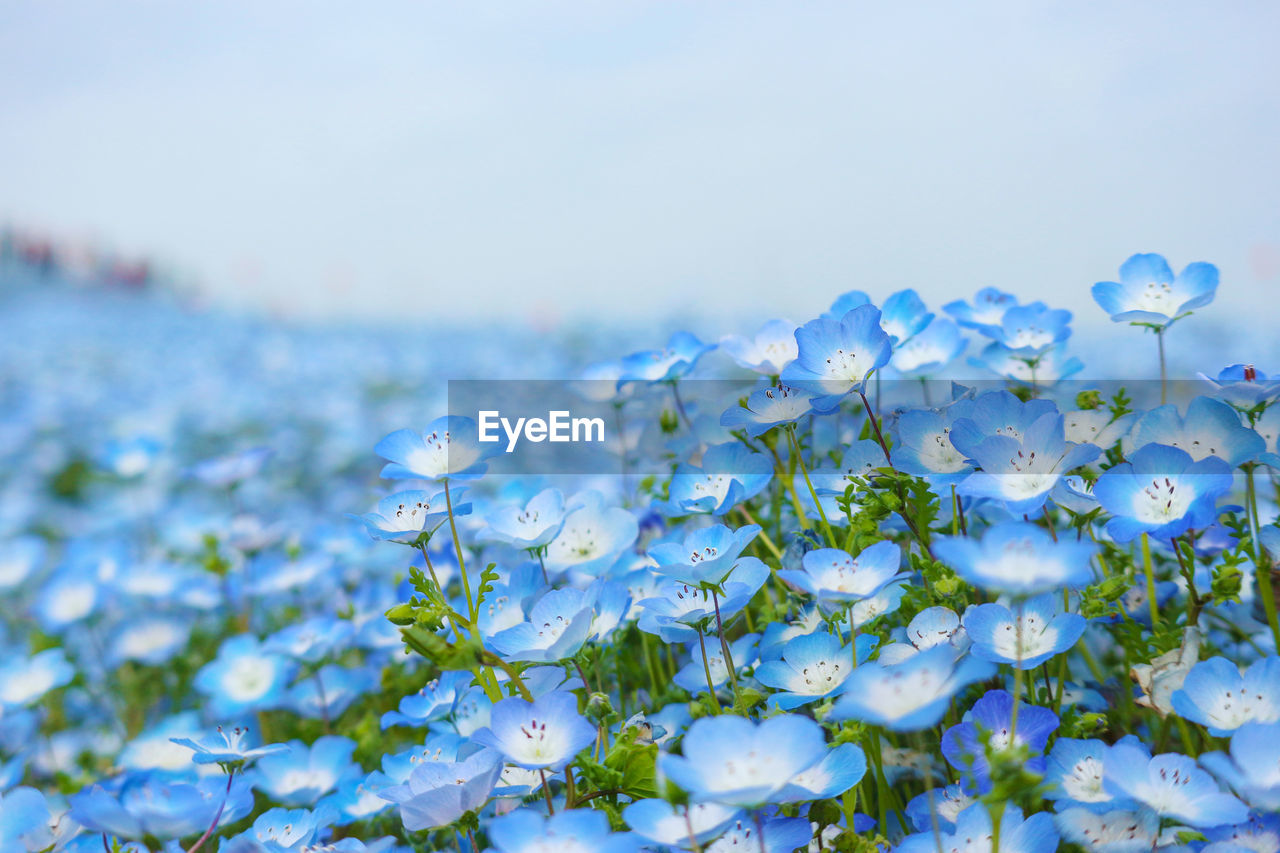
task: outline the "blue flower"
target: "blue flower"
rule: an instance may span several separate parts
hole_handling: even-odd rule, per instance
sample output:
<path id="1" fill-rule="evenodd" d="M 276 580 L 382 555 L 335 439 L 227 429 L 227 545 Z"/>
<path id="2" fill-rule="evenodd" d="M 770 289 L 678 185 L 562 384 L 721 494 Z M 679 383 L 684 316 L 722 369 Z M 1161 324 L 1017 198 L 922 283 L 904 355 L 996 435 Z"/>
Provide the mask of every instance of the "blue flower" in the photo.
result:
<path id="1" fill-rule="evenodd" d="M 0 590 L 10 590 L 20 586 L 38 569 L 44 560 L 47 548 L 43 540 L 34 536 L 19 536 L 0 543 Z"/>
<path id="2" fill-rule="evenodd" d="M 1135 802 L 1126 796 L 1118 796 L 1104 784 L 1111 747 L 1101 740 L 1085 740 L 1069 738 L 1057 738 L 1051 751 L 1045 769 L 1045 780 L 1048 787 L 1045 797 L 1059 801 L 1059 809 L 1063 810 L 1066 805 L 1074 804 L 1098 813 L 1131 808 Z M 1149 752 L 1133 735 L 1127 735 L 1118 742 L 1136 747 L 1149 759 Z"/>
<path id="3" fill-rule="evenodd" d="M 755 438 L 779 425 L 793 423 L 812 411 L 811 396 L 785 384 L 757 390 L 750 394 L 745 406 L 736 406 L 725 410 L 720 419 L 720 425 L 730 429 L 743 428 L 751 438 Z"/>
<path id="4" fill-rule="evenodd" d="M 447 505 L 443 490 L 432 492 L 417 490 L 396 492 L 380 500 L 374 512 L 360 516 L 368 532 L 374 539 L 406 542 L 411 544 L 424 534 L 431 535 L 448 517 Z M 455 517 L 471 513 L 471 503 L 457 503 L 465 489 L 457 489 L 451 495 Z"/>
<path id="5" fill-rule="evenodd" d="M 1195 462 L 1211 456 L 1224 460 L 1233 468 L 1255 459 L 1266 449 L 1266 443 L 1260 435 L 1242 424 L 1238 413 L 1225 403 L 1208 397 L 1193 398 L 1188 407 L 1186 417 L 1180 416 L 1176 406 L 1168 405 L 1157 407 L 1143 414 L 1132 427 L 1126 446 L 1137 448 L 1150 444 L 1171 446 L 1186 451 Z"/>
<path id="6" fill-rule="evenodd" d="M 961 422 L 957 421 L 952 430 L 952 442 L 983 469 L 969 475 L 957 488 L 958 494 L 1004 501 L 1010 513 L 1027 514 L 1039 510 L 1062 477 L 1075 468 L 1090 462 L 1100 454 L 1100 449 L 1090 444 L 1069 444 L 1065 439 L 1063 418 L 1060 414 L 1046 413 L 1033 422 L 1020 439 L 1004 434 L 990 435 L 975 444 L 961 441 Z"/>
<path id="7" fill-rule="evenodd" d="M 638 535 L 638 525 L 633 515 L 622 508 L 606 506 L 604 496 L 595 490 L 580 493 L 569 501 L 563 527 L 547 546 L 546 563 L 548 570 L 572 569 L 585 574 L 597 574 L 609 568 L 623 552 L 634 544 Z"/>
<path id="8" fill-rule="evenodd" d="M 1033 524 L 1022 522 L 1007 522 L 990 527 L 979 542 L 967 537 L 938 537 L 933 546 L 935 556 L 954 570 L 964 580 L 984 590 L 1026 596 L 1061 588 L 1079 588 L 1087 585 L 1094 579 L 1090 564 L 1095 548 L 1091 544 L 1073 541 L 1064 536 L 1056 543 L 1047 531 Z"/>
<path id="9" fill-rule="evenodd" d="M 0 664 L 0 709 L 6 712 L 30 705 L 38 701 L 49 691 L 68 684 L 75 675 L 75 669 L 67 660 L 62 649 L 56 648 L 39 652 L 29 658 L 18 654 L 7 655 L 9 659 Z"/>
<path id="10" fill-rule="evenodd" d="M 1058 728 L 1059 720 L 1052 711 L 1020 701 L 1017 731 L 1011 733 L 1013 702 L 1011 694 L 1003 690 L 991 690 L 975 702 L 971 709 L 965 713 L 961 723 L 948 729 L 942 738 L 941 749 L 946 760 L 959 771 L 971 774 L 981 793 L 991 789 L 990 768 L 986 752 L 987 748 L 998 751 L 1026 746 L 1034 755 L 1023 765 L 1029 772 L 1042 773 L 1046 762 L 1040 757 L 1051 734 Z"/>
<path id="11" fill-rule="evenodd" d="M 340 826 L 370 819 L 391 808 L 393 803 L 381 796 L 381 792 L 395 786 L 394 781 L 382 771 L 375 771 L 364 778 L 356 777 L 341 782 L 334 792 L 322 798 L 316 806 L 317 811 L 326 811 L 337 814 L 333 821 Z"/>
<path id="12" fill-rule="evenodd" d="M 31 787 L 18 787 L 6 791 L 0 790 L 0 850 L 17 853 L 47 849 L 53 846 L 53 839 L 50 832 L 51 816 L 49 806 L 43 793 Z"/>
<path id="13" fill-rule="evenodd" d="M 443 416 L 431 422 L 423 432 L 406 429 L 397 430 L 380 440 L 374 448 L 375 453 L 390 461 L 382 468 L 381 477 L 392 479 L 456 480 L 478 479 L 487 469 L 486 459 L 500 451 L 498 444 L 481 444 L 477 422 L 472 419 L 459 416 Z"/>
<path id="14" fill-rule="evenodd" d="M 566 512 L 564 497 L 559 490 L 548 488 L 531 497 L 523 508 L 505 503 L 495 508 L 486 515 L 487 528 L 481 534 L 486 539 L 507 544 L 520 549 L 538 548 L 548 544 L 560 531 L 564 523 Z"/>
<path id="15" fill-rule="evenodd" d="M 1061 612 L 1061 594 L 1046 593 L 1014 604 L 1013 609 L 994 603 L 970 606 L 964 616 L 964 626 L 973 644 L 972 653 L 980 658 L 997 663 L 1009 664 L 1025 670 L 1033 668 L 1074 646 L 1086 628 L 1086 620 L 1077 614 Z"/>
<path id="16" fill-rule="evenodd" d="M 268 809 L 256 819 L 250 829 L 233 839 L 232 844 L 239 838 L 248 843 L 245 848 L 233 847 L 237 851 L 248 849 L 277 853 L 284 850 L 300 850 L 312 846 L 319 834 L 327 825 L 329 818 L 327 814 L 320 810 L 277 808 Z"/>
<path id="17" fill-rule="evenodd" d="M 703 454 L 699 464 L 681 463 L 672 477 L 666 502 L 655 502 L 654 508 L 665 515 L 678 516 L 696 513 L 723 515 L 742 502 L 754 497 L 768 485 L 773 475 L 773 463 L 766 454 L 754 452 L 737 441 L 710 446 Z"/>
<path id="18" fill-rule="evenodd" d="M 471 672 L 445 671 L 437 678 L 429 682 L 420 690 L 401 699 L 397 711 L 384 712 L 381 719 L 381 728 L 385 729 L 398 725 L 421 727 L 435 721 L 444 719 L 452 713 L 461 695 L 473 681 L 474 677 Z"/>
<path id="19" fill-rule="evenodd" d="M 1242 674 L 1236 664 L 1222 657 L 1215 657 L 1195 664 L 1187 674 L 1181 688 L 1172 693 L 1171 700 L 1174 711 L 1182 717 L 1205 726 L 1213 736 L 1227 736 L 1247 723 L 1271 723 L 1280 721 L 1280 658 L 1272 657 L 1257 660 Z"/>
<path id="20" fill-rule="evenodd" d="M 732 335 L 721 338 L 720 349 L 727 354 L 739 365 L 763 375 L 778 376 L 785 366 L 796 358 L 798 351 L 795 336 L 797 324 L 780 319 L 766 322 L 753 338 Z"/>
<path id="21" fill-rule="evenodd" d="M 756 679 L 766 686 L 782 691 L 770 697 L 770 702 L 783 710 L 790 710 L 798 706 L 839 695 L 843 690 L 849 675 L 854 669 L 851 649 L 825 630 L 790 638 L 782 647 L 782 659 L 764 662 L 757 667 L 754 673 Z M 859 663 L 866 659 L 876 639 L 868 634 L 857 637 Z"/>
<path id="22" fill-rule="evenodd" d="M 708 622 L 715 616 L 717 603 L 708 589 L 673 580 L 664 582 L 658 590 L 660 594 L 640 601 L 641 612 L 636 624 L 642 631 L 659 635 L 665 642 L 688 642 L 696 639 L 695 626 Z M 757 558 L 743 557 L 738 559 L 731 576 L 722 586 L 722 592 L 717 595 L 721 619 L 726 620 L 743 609 L 769 577 L 770 569 Z"/>
<path id="23" fill-rule="evenodd" d="M 1054 822 L 1064 840 L 1090 850 L 1095 850 L 1101 853 L 1145 853 L 1156 848 L 1160 832 L 1160 816 L 1148 808 L 1111 810 L 1104 812 L 1098 812 L 1082 807 L 1072 807 L 1055 815 Z"/>
<path id="24" fill-rule="evenodd" d="M 813 839 L 813 830 L 807 818 L 770 817 L 758 822 L 748 818 L 738 818 L 722 836 L 702 849 L 707 853 L 784 853 L 792 853 L 798 848 L 804 848 Z"/>
<path id="25" fill-rule="evenodd" d="M 528 620 L 499 632 L 490 639 L 490 645 L 509 660 L 552 662 L 573 657 L 591 636 L 601 601 L 619 595 L 619 605 L 609 610 L 624 611 L 628 603 L 625 588 L 612 582 L 596 581 L 586 591 L 570 587 L 550 590 L 537 601 L 530 610 Z"/>
<path id="26" fill-rule="evenodd" d="M 1230 490 L 1233 483 L 1230 466 L 1214 456 L 1195 462 L 1185 450 L 1153 444 L 1144 446 L 1129 456 L 1129 461 L 1114 466 L 1103 473 L 1094 486 L 1094 495 L 1105 510 L 1113 515 L 1106 528 L 1108 534 L 1118 542 L 1125 544 L 1144 532 L 1163 540 L 1179 536 L 1191 528 L 1204 528 L 1213 522 L 1217 514 L 1216 500 Z"/>
<path id="27" fill-rule="evenodd" d="M 150 772 L 111 779 L 101 784 L 95 784 L 69 797 L 70 816 L 89 831 L 138 840 L 146 836 L 167 840 L 197 835 L 209 827 L 221 808 L 218 827 L 233 824 L 248 815 L 254 807 L 252 784 L 245 776 L 232 776 L 229 790 L 227 778 L 221 775 L 206 776 L 192 782 L 164 773 Z"/>
<path id="28" fill-rule="evenodd" d="M 943 310 L 952 316 L 960 326 L 977 330 L 987 337 L 995 338 L 999 336 L 1004 315 L 1009 309 L 1018 306 L 1017 298 L 1012 294 L 1004 292 L 992 287 L 985 287 L 976 293 L 971 304 L 963 300 L 956 300 L 944 305 Z"/>
<path id="29" fill-rule="evenodd" d="M 832 303 L 829 309 L 820 316 L 825 319 L 839 320 L 855 309 L 871 304 L 871 297 L 866 293 L 859 290 L 850 290 L 839 295 Z"/>
<path id="30" fill-rule="evenodd" d="M 894 346 L 899 347 L 928 327 L 934 317 L 914 290 L 905 289 L 896 292 L 887 297 L 882 306 L 880 323 L 881 327 L 889 336 Z"/>
<path id="31" fill-rule="evenodd" d="M 541 853 L 554 850 L 558 853 L 632 853 L 640 848 L 640 840 L 627 833 L 615 833 L 611 831 L 608 818 L 603 811 L 592 809 L 577 809 L 562 811 L 548 817 L 529 809 L 520 809 L 491 821 L 487 828 L 491 842 L 498 853 Z"/>
<path id="32" fill-rule="evenodd" d="M 1280 722 L 1268 723 L 1248 723 L 1237 729 L 1231 738 L 1229 754 L 1218 752 L 1205 754 L 1200 758 L 1204 765 L 1257 809 L 1273 811 L 1280 810 Z"/>
<path id="33" fill-rule="evenodd" d="M 282 628 L 263 642 L 262 648 L 264 652 L 283 655 L 300 662 L 315 664 L 336 654 L 348 644 L 355 631 L 353 622 L 328 615 L 313 617 Z"/>
<path id="34" fill-rule="evenodd" d="M 839 320 L 820 318 L 809 322 L 796 331 L 798 358 L 784 369 L 781 376 L 781 382 L 815 394 L 814 409 L 827 411 L 835 407 L 848 394 L 861 390 L 872 372 L 888 363 L 892 350 L 891 338 L 881 327 L 881 312 L 873 306 L 867 305 L 851 310 Z"/>
<path id="35" fill-rule="evenodd" d="M 208 734 L 200 738 L 185 738 L 181 737 L 169 738 L 174 743 L 193 750 L 192 759 L 196 765 L 217 764 L 228 766 L 243 767 L 264 756 L 287 750 L 288 746 L 279 743 L 250 747 L 246 742 L 249 730 L 237 726 L 229 730 L 219 726 L 214 734 Z"/>
<path id="36" fill-rule="evenodd" d="M 911 731 L 931 727 L 941 720 L 952 697 L 969 684 L 990 677 L 996 668 L 986 661 L 969 657 L 961 658 L 950 646 L 938 646 L 912 656 L 900 663 L 888 666 L 873 662 L 860 666 L 849 677 L 844 692 L 831 711 L 831 718 L 838 720 L 853 719 L 899 731 Z"/>
<path id="37" fill-rule="evenodd" d="M 1040 301 L 1026 305 L 1011 308 L 1003 314 L 996 340 L 1018 357 L 1030 359 L 1043 355 L 1050 347 L 1065 340 L 1071 333 L 1069 326 L 1072 316 L 1071 312 L 1063 309 L 1050 309 Z"/>
<path id="38" fill-rule="evenodd" d="M 901 662 L 921 651 L 945 644 L 961 653 L 970 646 L 970 641 L 958 615 L 952 609 L 942 606 L 930 606 L 915 615 L 905 629 L 895 629 L 893 636 L 906 642 L 898 641 L 882 647 L 877 657 L 879 663 L 886 666 Z"/>
<path id="39" fill-rule="evenodd" d="M 98 458 L 103 466 L 118 477 L 129 478 L 141 475 L 150 469 L 163 450 L 163 445 L 155 438 L 148 436 L 135 436 L 130 438 L 109 441 Z"/>
<path id="40" fill-rule="evenodd" d="M 828 755 L 822 728 L 810 718 L 780 713 L 757 724 L 740 717 L 729 715 L 701 718 L 692 724 L 682 740 L 682 756 L 659 752 L 657 771 L 686 792 L 694 802 L 710 802 L 747 807 L 763 804 L 785 788 L 796 776 L 822 761 Z"/>
<path id="41" fill-rule="evenodd" d="M 675 685 L 695 694 L 706 689 L 708 670 L 710 673 L 712 686 L 716 689 L 723 687 L 729 680 L 729 668 L 719 642 L 713 638 L 690 643 L 691 658 L 676 674 L 672 680 Z M 736 671 L 740 673 L 745 668 L 752 665 L 757 659 L 760 634 L 748 633 L 739 637 L 729 644 L 730 655 Z M 703 652 L 705 646 L 705 662 Z"/>
<path id="42" fill-rule="evenodd" d="M 490 713 L 489 726 L 472 733 L 472 740 L 478 744 L 494 748 L 504 755 L 509 762 L 528 769 L 560 770 L 596 739 L 596 729 L 577 710 L 577 697 L 565 691 L 554 691 L 537 698 L 533 703 L 518 697 L 508 698 L 495 703 Z"/>
<path id="43" fill-rule="evenodd" d="M 988 370 L 1001 377 L 1025 386 L 1046 387 L 1081 371 L 1084 365 L 1078 358 L 1065 356 L 1061 347 L 1053 347 L 1033 357 L 1029 357 L 1009 348 L 997 340 L 984 348 L 979 355 L 968 359 L 971 365 Z"/>
<path id="44" fill-rule="evenodd" d="M 786 787 L 776 795 L 777 801 L 783 803 L 815 801 L 839 796 L 853 787 L 863 778 L 867 769 L 866 758 L 861 748 L 855 744 L 845 743 L 830 748 L 822 760 L 792 777 Z"/>
<path id="45" fill-rule="evenodd" d="M 1272 377 L 1250 365 L 1236 363 L 1222 369 L 1213 380 L 1201 372 L 1200 377 L 1210 383 L 1216 393 L 1231 405 L 1239 409 L 1248 410 L 1264 404 L 1268 405 L 1280 396 L 1280 378 Z"/>
<path id="46" fill-rule="evenodd" d="M 171 616 L 144 616 L 128 621 L 113 635 L 107 659 L 110 664 L 118 666 L 127 661 L 136 661 L 156 666 L 164 664 L 171 660 L 187 647 L 193 627 L 191 621 Z"/>
<path id="47" fill-rule="evenodd" d="M 337 736 L 322 736 L 309 746 L 299 740 L 290 741 L 285 750 L 259 758 L 255 774 L 256 787 L 278 802 L 288 806 L 311 806 L 344 781 L 362 776 L 362 771 L 351 759 L 356 743 L 348 738 Z"/>
<path id="48" fill-rule="evenodd" d="M 977 803 L 966 808 L 956 817 L 954 833 L 922 832 L 906 836 L 895 849 L 895 853 L 935 853 L 939 850 L 981 853 L 990 850 L 993 831 L 990 814 L 985 804 Z M 999 850 L 1003 853 L 1052 853 L 1058 849 L 1059 838 L 1052 816 L 1043 812 L 1034 814 L 1024 820 L 1021 811 L 1014 805 L 1005 803 L 999 833 Z"/>
<path id="49" fill-rule="evenodd" d="M 1163 328 L 1195 309 L 1210 304 L 1216 293 L 1219 277 L 1217 268 L 1211 264 L 1200 262 L 1190 264 L 1175 277 L 1166 260 L 1159 254 L 1134 254 L 1120 268 L 1120 282 L 1097 282 L 1092 288 L 1093 297 L 1100 307 L 1110 315 L 1113 321 L 1151 324 Z"/>
<path id="50" fill-rule="evenodd" d="M 936 817 L 939 829 L 948 832 L 953 832 L 958 815 L 977 801 L 975 796 L 965 791 L 964 785 L 957 783 L 942 788 L 924 792 L 914 797 L 907 805 L 905 812 L 913 827 L 918 832 L 932 832 L 934 818 Z"/>
<path id="51" fill-rule="evenodd" d="M 379 793 L 381 797 L 398 805 L 401 818 L 406 830 L 417 831 L 438 828 L 454 823 L 467 812 L 478 811 L 486 802 L 493 790 L 503 769 L 502 756 L 494 750 L 483 749 L 458 762 L 423 762 L 416 766 L 405 784 L 382 789 Z"/>
<path id="52" fill-rule="evenodd" d="M 326 665 L 293 685 L 286 695 L 284 706 L 300 716 L 309 719 L 324 719 L 335 720 L 358 699 L 374 690 L 380 684 L 380 672 L 376 667 Z"/>
<path id="53" fill-rule="evenodd" d="M 742 552 L 761 531 L 760 526 L 748 524 L 736 529 L 731 529 L 720 523 L 697 529 L 687 535 L 681 543 L 669 542 L 651 546 L 648 552 L 650 557 L 656 564 L 654 571 L 670 578 L 694 585 L 708 584 L 716 587 L 731 576 Z"/>
<path id="54" fill-rule="evenodd" d="M 1208 827 L 1240 823 L 1248 817 L 1248 808 L 1235 797 L 1221 792 L 1211 776 L 1196 766 L 1195 760 L 1177 753 L 1167 753 L 1150 757 L 1141 749 L 1130 744 L 1116 744 L 1108 756 L 1104 781 L 1105 788 L 1114 794 L 1127 797 L 1151 809 L 1160 815 L 1197 827 Z"/>
<path id="55" fill-rule="evenodd" d="M 624 357 L 621 361 L 621 374 L 618 381 L 619 388 L 629 382 L 637 381 L 650 383 L 675 380 L 690 372 L 702 355 L 714 349 L 716 345 L 704 343 L 691 333 L 681 331 L 673 334 L 664 349 L 640 351 Z"/>
<path id="56" fill-rule="evenodd" d="M 636 834 L 654 843 L 671 847 L 685 848 L 691 839 L 701 845 L 721 834 L 741 816 L 741 810 L 711 802 L 703 803 L 692 803 L 687 806 L 675 806 L 661 799 L 639 799 L 623 809 L 623 818 Z"/>
<path id="57" fill-rule="evenodd" d="M 802 559 L 803 570 L 784 569 L 778 572 L 779 577 L 823 602 L 848 603 L 873 596 L 891 582 L 904 576 L 899 571 L 901 564 L 901 549 L 894 543 L 883 540 L 867 547 L 855 557 L 842 549 L 822 548 L 807 552 Z"/>
<path id="58" fill-rule="evenodd" d="M 946 485 L 959 482 L 974 469 L 965 455 L 956 448 L 951 439 L 951 418 L 937 411 L 914 409 L 901 413 L 897 421 L 898 442 L 893 449 L 894 466 L 907 473 L 928 478 L 933 483 Z"/>
<path id="59" fill-rule="evenodd" d="M 903 343 L 898 344 L 889 364 L 904 377 L 923 377 L 934 376 L 965 351 L 967 342 L 955 323 L 945 318 L 935 318 L 922 330 Z"/>

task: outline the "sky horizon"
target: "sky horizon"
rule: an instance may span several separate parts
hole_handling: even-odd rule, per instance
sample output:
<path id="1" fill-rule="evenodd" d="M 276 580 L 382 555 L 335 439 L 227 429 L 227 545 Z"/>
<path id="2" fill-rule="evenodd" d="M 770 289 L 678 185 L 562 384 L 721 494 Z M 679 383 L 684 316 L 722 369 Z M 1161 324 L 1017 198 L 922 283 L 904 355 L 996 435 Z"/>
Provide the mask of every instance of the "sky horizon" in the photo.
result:
<path id="1" fill-rule="evenodd" d="M 396 316 L 543 321 L 600 316 L 657 319 L 681 314 L 811 318 L 843 290 L 862 288 L 877 298 L 913 286 L 935 310 L 955 295 L 991 285 L 1104 320 L 1088 293 L 1134 251 L 1161 251 L 1176 269 L 1201 259 L 1219 265 L 1223 282 L 1213 314 L 1251 324 L 1280 281 L 1279 57 L 1270 47 L 1280 8 L 1253 2 L 1213 8 L 1190 3 L 926 5 L 909 8 L 649 3 L 454 6 L 401 3 L 377 21 L 338 4 L 112 5 L 18 3 L 0 9 L 0 221 L 76 236 L 163 259 L 199 281 L 215 305 L 305 317 Z"/>

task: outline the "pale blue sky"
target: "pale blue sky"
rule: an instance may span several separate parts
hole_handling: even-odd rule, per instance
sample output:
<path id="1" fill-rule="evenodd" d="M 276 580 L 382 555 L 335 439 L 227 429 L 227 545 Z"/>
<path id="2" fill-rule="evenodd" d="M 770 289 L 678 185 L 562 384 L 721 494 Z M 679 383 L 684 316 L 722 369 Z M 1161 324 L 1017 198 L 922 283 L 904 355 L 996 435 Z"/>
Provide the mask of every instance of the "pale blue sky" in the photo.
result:
<path id="1" fill-rule="evenodd" d="M 912 285 L 933 305 L 990 284 L 1096 316 L 1087 288 L 1135 251 L 1163 251 L 1175 266 L 1208 259 L 1223 269 L 1218 319 L 1276 309 L 1280 275 L 1280 6 L 1263 2 L 859 3 L 576 3 L 52 2 L 0 6 L 0 219 L 95 235 L 126 248 L 160 253 L 199 275 L 219 301 L 306 313 L 525 318 L 573 315 L 666 316 L 674 310 L 809 318 L 841 291 L 857 286 L 877 296 Z"/>

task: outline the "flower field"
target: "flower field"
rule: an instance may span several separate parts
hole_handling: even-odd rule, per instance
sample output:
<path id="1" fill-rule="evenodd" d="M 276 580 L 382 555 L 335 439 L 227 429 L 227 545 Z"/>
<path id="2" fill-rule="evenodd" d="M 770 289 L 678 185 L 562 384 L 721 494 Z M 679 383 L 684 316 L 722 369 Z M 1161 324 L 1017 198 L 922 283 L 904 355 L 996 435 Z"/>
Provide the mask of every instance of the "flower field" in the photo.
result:
<path id="1" fill-rule="evenodd" d="M 507 853 L 884 851 L 958 853 L 1280 852 L 1280 528 L 1276 524 L 1280 381 L 1262 366 L 1217 364 L 1196 348 L 1194 326 L 1211 320 L 1218 269 L 1139 253 L 1091 292 L 1119 347 L 1141 346 L 1147 368 L 1119 372 L 1104 351 L 1072 353 L 1072 313 L 990 288 L 930 307 L 913 291 L 838 294 L 825 314 L 699 337 L 681 327 L 640 334 L 299 326 L 186 311 L 157 297 L 23 291 L 9 296 L 0 331 L 0 851 L 497 851 Z M 602 445 L 518 467 L 514 441 L 488 442 L 450 379 L 539 380 L 604 416 Z M 1191 353 L 1202 375 L 1169 367 Z M 526 427 L 526 454 L 548 448 Z"/>

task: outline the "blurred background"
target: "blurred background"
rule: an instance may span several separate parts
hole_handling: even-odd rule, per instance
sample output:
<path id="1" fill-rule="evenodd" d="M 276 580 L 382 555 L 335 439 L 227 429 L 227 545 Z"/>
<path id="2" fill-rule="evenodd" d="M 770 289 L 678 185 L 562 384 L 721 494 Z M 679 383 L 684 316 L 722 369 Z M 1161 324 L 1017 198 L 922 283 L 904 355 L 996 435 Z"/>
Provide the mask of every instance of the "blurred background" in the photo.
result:
<path id="1" fill-rule="evenodd" d="M 717 335 L 777 314 L 803 322 L 826 308 L 837 293 L 857 286 L 877 298 L 913 286 L 932 307 L 990 285 L 1074 310 L 1080 329 L 1107 324 L 1087 291 L 1135 251 L 1164 252 L 1175 268 L 1204 259 L 1222 268 L 1222 289 L 1208 315 L 1219 325 L 1266 323 L 1280 279 L 1280 52 L 1274 50 L 1280 6 L 1266 2 L 858 3 L 393 3 L 233 2 L 207 4 L 67 1 L 0 6 L 0 222 L 14 235 L 129 283 L 164 281 L 200 304 L 292 318 L 426 319 L 552 330 L 587 321 L 684 319 Z"/>

